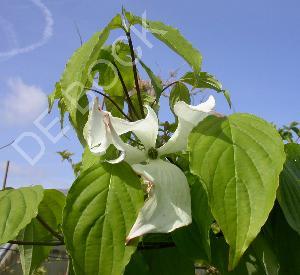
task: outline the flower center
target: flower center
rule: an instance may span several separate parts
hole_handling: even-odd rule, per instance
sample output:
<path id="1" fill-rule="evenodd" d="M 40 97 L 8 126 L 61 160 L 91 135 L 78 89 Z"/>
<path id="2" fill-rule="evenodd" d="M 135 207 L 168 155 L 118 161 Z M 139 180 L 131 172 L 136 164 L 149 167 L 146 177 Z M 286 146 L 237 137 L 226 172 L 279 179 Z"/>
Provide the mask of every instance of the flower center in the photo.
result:
<path id="1" fill-rule="evenodd" d="M 150 159 L 157 159 L 158 155 L 158 153 L 156 149 L 152 147 L 148 150 L 148 155 Z"/>

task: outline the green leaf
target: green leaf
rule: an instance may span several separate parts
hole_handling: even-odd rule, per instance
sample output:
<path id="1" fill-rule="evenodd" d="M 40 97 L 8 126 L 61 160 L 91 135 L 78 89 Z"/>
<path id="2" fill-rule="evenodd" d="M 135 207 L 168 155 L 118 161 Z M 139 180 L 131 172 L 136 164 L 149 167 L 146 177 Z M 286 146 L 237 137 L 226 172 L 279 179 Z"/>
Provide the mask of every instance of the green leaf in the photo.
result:
<path id="1" fill-rule="evenodd" d="M 177 248 L 168 248 L 153 250 L 144 250 L 142 253 L 147 263 L 150 270 L 150 274 L 168 275 L 172 274 L 173 275 L 194 275 L 195 273 L 194 263 L 188 258 L 181 254 Z"/>
<path id="2" fill-rule="evenodd" d="M 223 90 L 222 85 L 214 76 L 206 72 L 187 72 L 180 80 L 194 87 L 194 88 L 205 89 L 211 89 L 220 92 Z"/>
<path id="3" fill-rule="evenodd" d="M 188 105 L 191 102 L 189 90 L 186 86 L 185 84 L 178 82 L 173 87 L 170 93 L 169 102 L 170 107 L 172 111 L 173 111 L 175 103 L 179 101 L 183 101 L 187 103 Z"/>
<path id="4" fill-rule="evenodd" d="M 92 85 L 93 77 L 93 67 L 99 62 L 98 57 L 103 45 L 107 39 L 111 30 L 119 27 L 122 25 L 120 16 L 118 13 L 102 31 L 96 33 L 74 53 L 68 62 L 60 81 L 60 85 L 63 99 L 64 99 L 64 103 L 70 116 L 70 120 L 77 133 L 78 137 L 82 144 L 85 144 L 82 132 L 83 132 L 83 128 L 87 120 L 88 112 L 88 100 L 85 94 L 85 87 L 89 87 Z"/>
<path id="5" fill-rule="evenodd" d="M 272 246 L 274 250 L 279 261 L 280 266 L 279 275 L 291 275 L 300 274 L 300 264 L 299 260 L 300 256 L 300 237 L 298 233 L 292 229 L 286 221 L 281 209 L 277 204 L 271 213 L 270 218 L 266 226 L 266 231 L 268 232 Z"/>
<path id="6" fill-rule="evenodd" d="M 124 118 L 122 114 L 111 101 L 106 98 L 104 100 L 105 102 L 106 110 L 110 112 L 113 116 L 118 117 Z M 119 107 L 123 110 L 124 106 L 124 96 L 110 96 Z"/>
<path id="7" fill-rule="evenodd" d="M 86 170 L 96 164 L 99 164 L 103 162 L 103 157 L 93 154 L 90 150 L 88 146 L 86 146 L 82 155 L 82 163 L 81 167 L 80 172 L 82 172 Z"/>
<path id="8" fill-rule="evenodd" d="M 219 271 L 223 275 L 239 275 L 243 274 L 262 275 L 275 275 L 279 274 L 279 263 L 277 258 L 274 252 L 269 243 L 263 236 L 263 234 L 259 234 L 257 238 L 253 242 L 241 259 L 239 263 L 236 268 L 232 271 L 228 271 L 228 252 L 229 248 L 225 241 L 224 237 L 220 236 L 218 237 L 212 234 L 211 236 L 212 252 L 212 263 Z"/>
<path id="9" fill-rule="evenodd" d="M 232 107 L 231 97 L 229 91 L 227 90 L 223 90 L 223 94 L 230 108 Z"/>
<path id="10" fill-rule="evenodd" d="M 139 60 L 141 65 L 148 75 L 151 81 L 151 83 L 155 92 L 156 96 L 156 101 L 158 102 L 162 92 L 163 88 L 161 79 L 155 75 L 149 67 L 144 63 L 140 60 Z"/>
<path id="11" fill-rule="evenodd" d="M 191 187 L 191 194 L 192 210 L 193 222 L 190 226 L 181 228 L 173 232 L 172 235 L 174 241 L 180 252 L 194 260 L 198 260 L 200 259 L 209 262 L 211 257 L 210 252 L 210 238 L 209 234 L 213 218 L 211 214 L 208 202 L 207 194 L 202 185 L 196 177 L 188 174 L 187 178 Z"/>
<path id="12" fill-rule="evenodd" d="M 271 244 L 267 238 L 265 237 L 263 233 L 260 233 L 250 246 L 249 252 L 252 252 L 255 256 L 261 267 L 264 271 L 266 275 L 272 275 L 279 274 L 279 262 Z"/>
<path id="13" fill-rule="evenodd" d="M 285 150 L 287 158 L 285 163 L 284 168 L 280 176 L 280 183 L 277 195 L 278 200 L 286 219 L 291 227 L 300 234 L 300 144 L 290 143 L 285 145 Z"/>
<path id="14" fill-rule="evenodd" d="M 64 194 L 61 192 L 57 190 L 53 189 L 46 189 L 44 192 L 44 197 L 42 201 L 39 206 L 39 215 L 52 226 L 53 229 L 58 230 L 60 226 L 62 223 L 62 211 L 65 205 L 66 198 Z"/>
<path id="15" fill-rule="evenodd" d="M 93 69 L 94 74 L 96 71 L 99 75 L 98 84 L 103 87 L 104 91 L 108 94 L 112 96 L 120 96 L 124 97 L 124 92 L 122 84 L 118 76 L 117 67 L 121 75 L 127 90 L 130 90 L 134 88 L 134 78 L 131 64 L 131 58 L 129 57 L 130 51 L 128 45 L 121 42 L 118 42 L 111 46 L 103 47 L 98 56 L 98 62 Z"/>
<path id="16" fill-rule="evenodd" d="M 230 94 L 228 90 L 224 90 L 221 83 L 212 75 L 206 72 L 187 72 L 180 80 L 190 85 L 194 88 L 205 89 L 211 89 L 219 93 L 223 94 L 230 108 L 231 108 L 232 104 Z"/>
<path id="17" fill-rule="evenodd" d="M 200 52 L 191 45 L 191 43 L 186 40 L 181 34 L 178 29 L 176 29 L 161 22 L 157 21 L 151 21 L 134 15 L 125 11 L 126 17 L 131 24 L 140 24 L 144 28 L 152 33 L 156 38 L 162 42 L 179 55 L 192 67 L 194 71 L 200 71 L 201 67 L 202 59 Z"/>
<path id="18" fill-rule="evenodd" d="M 97 164 L 82 172 L 72 186 L 68 194 L 63 219 L 63 230 L 67 248 L 73 260 L 74 269 L 76 274 L 94 275 L 98 274 L 105 275 L 109 274 L 114 275 L 122 274 L 125 268 L 136 248 L 134 245 L 125 246 L 125 239 L 136 219 L 138 211 L 143 203 L 143 193 L 140 188 L 140 180 L 126 163 L 114 164 L 103 163 Z"/>
<path id="19" fill-rule="evenodd" d="M 42 201 L 39 206 L 38 213 L 41 218 L 53 229 L 58 232 L 60 226 L 62 222 L 62 212 L 65 202 L 65 198 L 64 194 L 56 190 L 52 189 L 44 190 L 44 197 Z M 39 268 L 43 262 L 48 256 L 52 248 L 48 246 L 26 245 L 26 246 L 19 245 L 21 263 L 23 271 L 25 275 L 33 274 Z M 44 241 L 52 241 L 53 237 L 51 233 L 35 218 L 19 233 L 18 240 L 25 241 L 31 241 L 35 242 Z"/>
<path id="20" fill-rule="evenodd" d="M 130 261 L 128 265 L 126 267 L 124 275 L 151 275 L 149 266 L 148 265 L 145 259 L 140 251 L 136 251 L 132 256 Z"/>
<path id="21" fill-rule="evenodd" d="M 41 265 L 48 256 L 51 250 L 50 246 L 27 245 L 25 246 L 19 245 L 20 257 L 23 274 L 26 275 L 34 274 L 34 273 Z M 23 241 L 48 241 L 51 235 L 45 229 L 35 218 L 29 225 L 27 225 L 25 229 L 21 231 L 18 237 L 18 240 Z"/>
<path id="22" fill-rule="evenodd" d="M 53 92 L 49 95 L 48 96 L 48 112 L 50 113 L 52 109 L 54 102 L 62 97 L 61 87 L 59 82 L 58 81 L 55 85 L 55 88 Z"/>
<path id="23" fill-rule="evenodd" d="M 194 129 L 189 138 L 189 144 L 191 171 L 200 177 L 206 186 L 212 213 L 223 231 L 226 240 L 230 247 L 229 269 L 235 268 L 239 259 L 256 236 L 265 222 L 273 206 L 278 185 L 279 175 L 282 169 L 285 158 L 282 140 L 274 127 L 265 121 L 253 115 L 247 114 L 235 114 L 228 117 L 218 118 L 220 117 L 209 116 Z"/>
<path id="24" fill-rule="evenodd" d="M 5 243 L 10 240 L 14 239 L 23 228 L 30 223 L 30 222 L 38 213 L 38 207 L 43 198 L 43 187 L 38 185 L 33 187 L 25 187 L 23 188 L 0 191 L 0 245 Z"/>

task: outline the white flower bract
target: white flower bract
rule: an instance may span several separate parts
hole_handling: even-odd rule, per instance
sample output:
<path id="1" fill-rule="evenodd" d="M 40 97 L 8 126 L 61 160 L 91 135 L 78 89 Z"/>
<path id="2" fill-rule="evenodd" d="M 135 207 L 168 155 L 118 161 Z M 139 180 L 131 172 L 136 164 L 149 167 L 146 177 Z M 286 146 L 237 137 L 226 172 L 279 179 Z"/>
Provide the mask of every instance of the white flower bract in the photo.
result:
<path id="1" fill-rule="evenodd" d="M 145 106 L 147 110 L 147 116 L 143 119 L 133 122 L 114 117 L 110 113 L 99 108 L 98 98 L 95 99 L 86 124 L 84 130 L 84 136 L 91 152 L 98 155 L 104 155 L 110 145 L 114 145 L 116 149 L 120 151 L 120 156 L 116 159 L 108 162 L 113 163 L 124 161 L 130 164 L 135 172 L 140 175 L 148 184 L 148 197 L 139 213 L 136 221 L 129 233 L 126 239 L 127 242 L 134 238 L 141 236 L 147 233 L 164 233 L 171 232 L 177 228 L 188 225 L 192 222 L 191 211 L 191 201 L 189 188 L 187 180 L 183 172 L 175 165 L 161 158 L 164 155 L 178 152 L 186 149 L 188 137 L 193 128 L 208 115 L 212 114 L 215 104 L 214 96 L 210 96 L 207 101 L 196 106 L 192 106 L 180 101 L 174 105 L 174 111 L 178 118 L 178 126 L 172 137 L 162 146 L 157 149 L 157 159 L 153 159 L 148 156 L 148 151 L 155 148 L 159 125 L 157 116 L 153 109 L 149 106 Z M 139 149 L 123 141 L 121 135 L 130 132 L 134 133 L 144 146 L 144 149 Z"/>

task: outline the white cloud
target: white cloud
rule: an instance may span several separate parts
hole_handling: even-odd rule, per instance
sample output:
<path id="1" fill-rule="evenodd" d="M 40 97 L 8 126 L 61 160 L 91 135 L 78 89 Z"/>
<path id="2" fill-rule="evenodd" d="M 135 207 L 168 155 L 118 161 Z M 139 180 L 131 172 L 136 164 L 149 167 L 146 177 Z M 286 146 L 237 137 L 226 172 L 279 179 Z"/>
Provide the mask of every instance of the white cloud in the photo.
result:
<path id="1" fill-rule="evenodd" d="M 45 25 L 41 38 L 37 41 L 31 44 L 24 47 L 16 47 L 8 51 L 4 52 L 0 52 L 0 58 L 3 59 L 15 56 L 16 55 L 26 53 L 35 50 L 35 49 L 40 47 L 46 43 L 52 37 L 53 33 L 53 28 L 54 22 L 53 17 L 50 11 L 44 3 L 40 0 L 30 0 L 33 4 L 35 6 L 40 10 L 43 15 L 45 21 Z M 9 22 L 5 22 L 4 20 L 0 20 L 1 27 L 2 27 L 9 36 L 8 36 L 14 43 L 16 46 L 17 42 L 16 35 L 11 23 Z"/>
<path id="2" fill-rule="evenodd" d="M 20 77 L 8 79 L 7 83 L 9 91 L 0 103 L 2 120 L 6 124 L 23 125 L 31 122 L 39 116 L 41 112 L 47 108 L 47 97 L 45 93 L 38 87 L 33 85 L 29 85 L 23 82 L 23 81 Z"/>

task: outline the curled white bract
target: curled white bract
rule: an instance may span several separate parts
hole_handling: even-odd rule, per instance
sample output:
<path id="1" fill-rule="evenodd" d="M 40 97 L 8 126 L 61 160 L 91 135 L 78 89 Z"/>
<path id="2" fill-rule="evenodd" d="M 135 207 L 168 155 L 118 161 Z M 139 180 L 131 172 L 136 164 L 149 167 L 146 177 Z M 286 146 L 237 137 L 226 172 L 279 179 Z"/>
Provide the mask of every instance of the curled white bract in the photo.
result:
<path id="1" fill-rule="evenodd" d="M 165 233 L 170 232 L 180 227 L 188 225 L 192 222 L 191 213 L 191 201 L 188 183 L 184 173 L 175 165 L 161 159 L 163 155 L 179 152 L 186 149 L 188 137 L 193 128 L 202 120 L 213 112 L 215 105 L 215 101 L 212 95 L 207 101 L 195 106 L 189 105 L 181 101 L 177 102 L 174 106 L 174 111 L 178 118 L 178 126 L 172 137 L 162 146 L 156 149 L 157 153 L 157 159 L 152 159 L 148 154 L 155 146 L 159 127 L 157 115 L 150 106 L 146 106 L 147 114 L 145 118 L 134 122 L 130 122 L 126 120 L 114 117 L 110 113 L 99 108 L 98 98 L 96 98 L 90 111 L 87 123 L 84 129 L 84 135 L 91 152 L 95 154 L 101 155 L 105 154 L 109 146 L 112 145 L 121 152 L 118 158 L 108 162 L 115 163 L 125 161 L 131 165 L 134 171 L 142 177 L 147 184 L 148 198 L 139 213 L 136 221 L 129 233 L 126 240 L 127 242 L 134 238 L 141 236 L 147 233 Z M 142 150 L 123 141 L 120 135 L 130 132 L 137 136 L 144 146 Z"/>

